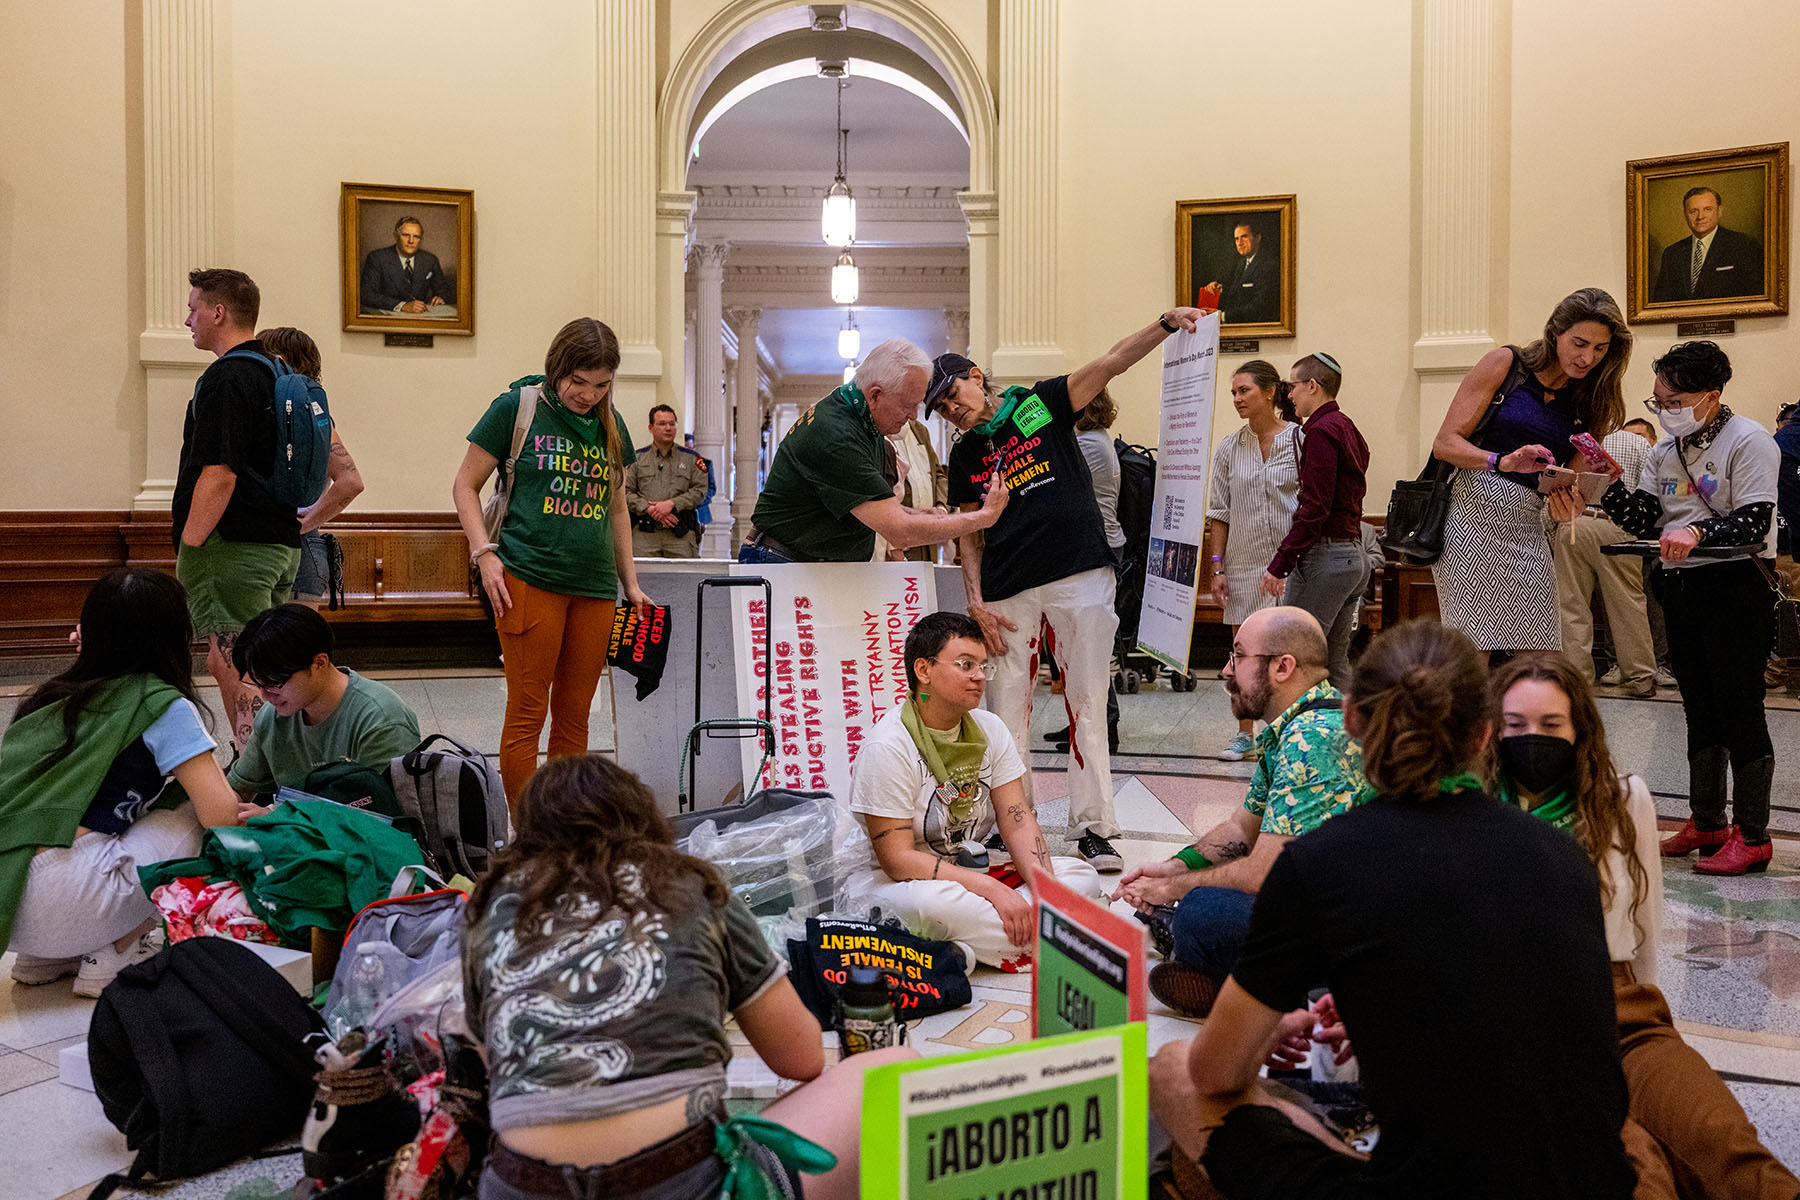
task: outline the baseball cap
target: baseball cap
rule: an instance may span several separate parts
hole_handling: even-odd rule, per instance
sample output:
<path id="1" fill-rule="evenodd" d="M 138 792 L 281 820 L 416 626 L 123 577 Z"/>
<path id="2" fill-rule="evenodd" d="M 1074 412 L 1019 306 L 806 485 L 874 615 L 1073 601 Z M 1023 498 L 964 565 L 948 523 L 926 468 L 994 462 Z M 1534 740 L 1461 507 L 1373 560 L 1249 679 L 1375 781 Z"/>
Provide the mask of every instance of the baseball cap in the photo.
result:
<path id="1" fill-rule="evenodd" d="M 976 364 L 965 356 L 952 352 L 947 352 L 934 359 L 931 379 L 924 397 L 924 407 L 927 412 L 931 412 L 935 404 L 951 390 L 956 379 L 966 377 Z"/>

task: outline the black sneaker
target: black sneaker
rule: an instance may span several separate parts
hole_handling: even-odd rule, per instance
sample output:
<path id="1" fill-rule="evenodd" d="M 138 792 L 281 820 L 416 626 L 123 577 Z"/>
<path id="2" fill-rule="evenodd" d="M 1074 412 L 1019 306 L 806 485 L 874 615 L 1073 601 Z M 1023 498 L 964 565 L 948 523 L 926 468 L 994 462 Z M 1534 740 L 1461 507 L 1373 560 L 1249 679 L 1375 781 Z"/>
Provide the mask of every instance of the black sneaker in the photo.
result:
<path id="1" fill-rule="evenodd" d="M 1123 871 L 1123 862 L 1122 858 L 1107 838 L 1090 832 L 1080 836 L 1077 841 L 1078 855 L 1097 871 L 1105 873 L 1115 873 Z"/>
<path id="2" fill-rule="evenodd" d="M 1133 913 L 1137 920 L 1146 927 L 1153 946 L 1158 955 L 1166 960 L 1173 958 L 1173 935 L 1172 922 L 1176 909 L 1171 905 L 1159 905 L 1148 913 Z"/>
<path id="3" fill-rule="evenodd" d="M 1070 727 L 1066 725 L 1060 729 L 1042 735 L 1042 740 L 1048 743 L 1067 743 L 1070 738 Z"/>

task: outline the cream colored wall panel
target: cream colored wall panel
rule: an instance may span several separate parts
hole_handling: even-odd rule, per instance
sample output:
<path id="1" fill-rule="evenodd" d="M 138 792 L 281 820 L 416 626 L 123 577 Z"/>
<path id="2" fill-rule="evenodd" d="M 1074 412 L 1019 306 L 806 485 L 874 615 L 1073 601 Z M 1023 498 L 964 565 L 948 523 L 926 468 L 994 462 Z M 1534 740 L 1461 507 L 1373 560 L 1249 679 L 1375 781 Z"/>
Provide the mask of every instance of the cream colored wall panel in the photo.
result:
<path id="1" fill-rule="evenodd" d="M 114 4 L 0 4 L 0 431 L 6 470 L 0 472 L 0 509 L 121 509 L 129 507 L 141 477 L 145 406 L 143 374 L 136 361 L 136 335 L 142 319 L 136 203 L 130 162 L 138 115 L 127 111 L 128 80 L 137 78 L 135 13 Z"/>
<path id="2" fill-rule="evenodd" d="M 1401 422 L 1412 422 L 1413 267 L 1409 204 L 1412 41 L 1410 5 L 1394 3 L 1346 5 L 1329 0 L 1299 0 L 1222 12 L 1174 0 L 1134 5 L 1129 23 L 1106 5 L 1062 5 L 1060 224 L 1062 243 L 1059 340 L 1071 369 L 1152 320 L 1174 302 L 1175 201 L 1295 192 L 1298 198 L 1298 338 L 1262 340 L 1260 355 L 1284 371 L 1299 355 L 1321 348 L 1339 357 L 1347 370 L 1342 400 L 1372 444 L 1369 509 L 1382 508 L 1392 479 L 1417 472 Z M 1113 386 L 1122 411 L 1116 432 L 1131 441 L 1154 442 L 1160 374 L 1155 353 Z M 1231 355 L 1221 361 L 1216 433 L 1238 425 L 1228 401 L 1229 371 L 1251 356 Z"/>
<path id="3" fill-rule="evenodd" d="M 233 10 L 230 62 L 234 107 L 223 117 L 236 168 L 230 181 L 237 261 L 263 288 L 263 325 L 292 324 L 308 330 L 322 345 L 326 390 L 369 488 L 357 506 L 375 510 L 442 510 L 471 425 L 513 378 L 541 370 L 546 346 L 563 322 L 595 313 L 596 33 L 593 6 L 553 0 L 496 5 L 468 2 L 422 7 L 329 0 L 307 5 L 237 5 Z M 474 189 L 476 212 L 476 335 L 438 338 L 430 350 L 384 347 L 381 335 L 340 331 L 338 188 L 345 181 Z M 426 249 L 451 234 L 427 229 Z"/>
<path id="4" fill-rule="evenodd" d="M 1800 40 L 1800 7 L 1775 0 L 1727 0 L 1701 7 L 1668 0 L 1584 0 L 1577 20 L 1560 0 L 1513 0 L 1515 86 L 1512 117 L 1511 297 L 1504 338 L 1516 342 L 1536 337 L 1555 302 L 1579 286 L 1603 286 L 1624 304 L 1626 279 L 1625 162 L 1634 159 L 1796 139 L 1800 78 L 1792 63 Z M 1725 399 L 1737 410 L 1769 426 L 1779 403 L 1800 397 L 1794 374 L 1800 340 L 1793 316 L 1738 318 L 1736 335 L 1717 339 L 1735 368 Z M 1638 401 L 1651 394 L 1651 360 L 1677 340 L 1675 322 L 1635 325 L 1636 346 L 1624 389 L 1630 415 L 1645 415 Z"/>

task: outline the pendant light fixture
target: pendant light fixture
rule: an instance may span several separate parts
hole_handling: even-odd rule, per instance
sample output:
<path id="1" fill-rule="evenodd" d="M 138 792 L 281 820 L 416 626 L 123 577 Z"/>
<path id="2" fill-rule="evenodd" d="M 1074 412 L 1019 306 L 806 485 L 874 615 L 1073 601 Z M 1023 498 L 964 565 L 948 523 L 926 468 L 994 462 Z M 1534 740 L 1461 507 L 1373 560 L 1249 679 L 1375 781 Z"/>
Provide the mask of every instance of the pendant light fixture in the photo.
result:
<path id="1" fill-rule="evenodd" d="M 830 289 L 832 300 L 836 303 L 849 305 L 857 301 L 859 293 L 859 272 L 847 248 L 838 258 L 831 272 L 830 281 Z"/>
<path id="2" fill-rule="evenodd" d="M 847 325 L 838 333 L 838 350 L 840 357 L 853 362 L 858 358 L 860 351 L 860 332 L 854 321 L 853 311 L 847 315 Z"/>
<path id="3" fill-rule="evenodd" d="M 840 76 L 837 80 L 837 168 L 833 182 L 828 189 L 823 202 L 821 222 L 822 236 L 825 244 L 835 247 L 848 247 L 855 238 L 855 199 L 846 181 L 847 130 L 843 127 L 842 112 L 842 100 L 844 81 Z"/>

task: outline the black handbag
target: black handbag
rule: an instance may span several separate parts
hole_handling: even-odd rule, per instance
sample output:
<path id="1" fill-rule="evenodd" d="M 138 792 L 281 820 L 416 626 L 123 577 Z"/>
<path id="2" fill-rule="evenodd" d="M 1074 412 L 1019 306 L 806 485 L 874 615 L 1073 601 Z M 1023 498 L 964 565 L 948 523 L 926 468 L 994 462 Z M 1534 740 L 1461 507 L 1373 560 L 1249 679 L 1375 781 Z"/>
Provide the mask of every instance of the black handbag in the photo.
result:
<path id="1" fill-rule="evenodd" d="M 1404 562 L 1416 565 L 1431 565 L 1441 556 L 1452 483 L 1458 468 L 1432 455 L 1416 480 L 1397 482 L 1392 490 L 1380 543 Z M 1485 430 L 1507 395 L 1523 376 L 1517 348 L 1512 348 L 1512 367 L 1468 437 L 1472 442 Z"/>

